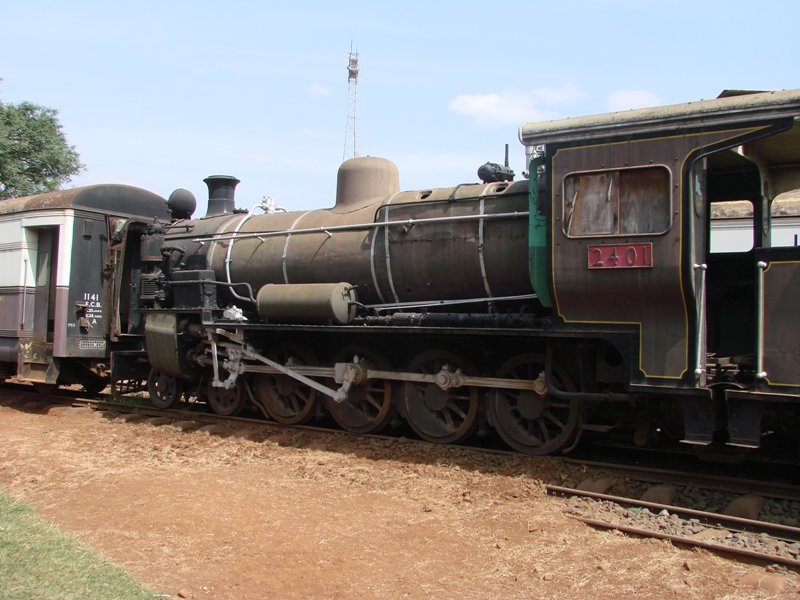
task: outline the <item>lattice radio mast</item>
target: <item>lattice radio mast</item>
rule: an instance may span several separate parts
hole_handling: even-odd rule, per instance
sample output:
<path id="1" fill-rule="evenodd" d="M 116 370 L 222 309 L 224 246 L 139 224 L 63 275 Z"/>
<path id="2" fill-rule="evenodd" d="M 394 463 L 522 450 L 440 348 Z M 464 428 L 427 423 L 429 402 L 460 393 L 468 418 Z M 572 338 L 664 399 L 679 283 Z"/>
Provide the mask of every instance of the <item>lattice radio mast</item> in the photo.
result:
<path id="1" fill-rule="evenodd" d="M 358 61 L 358 51 L 354 52 L 351 41 L 351 48 L 348 59 L 348 99 L 346 131 L 343 155 L 343 162 L 348 159 L 358 157 L 356 120 L 357 100 L 357 88 L 359 68 Z"/>

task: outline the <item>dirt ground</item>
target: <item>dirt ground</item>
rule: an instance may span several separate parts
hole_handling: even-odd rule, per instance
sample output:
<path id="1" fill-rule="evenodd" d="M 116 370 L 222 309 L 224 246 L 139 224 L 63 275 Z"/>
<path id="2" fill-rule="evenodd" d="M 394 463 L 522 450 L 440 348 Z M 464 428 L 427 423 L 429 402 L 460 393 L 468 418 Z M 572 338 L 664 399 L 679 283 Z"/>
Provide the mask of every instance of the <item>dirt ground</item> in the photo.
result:
<path id="1" fill-rule="evenodd" d="M 589 527 L 564 516 L 565 500 L 545 496 L 545 484 L 575 484 L 586 476 L 580 467 L 564 466 L 555 460 L 487 455 L 476 451 L 444 448 L 413 441 L 363 440 L 347 436 L 260 427 L 253 440 L 177 430 L 169 425 L 121 424 L 95 414 L 42 414 L 28 409 L 0 406 L 0 489 L 30 504 L 42 515 L 122 567 L 157 593 L 198 599 L 326 598 L 663 598 L 743 598 L 800 597 L 799 574 L 761 564 L 739 562 L 701 550 L 675 547 L 670 542 L 634 538 Z"/>

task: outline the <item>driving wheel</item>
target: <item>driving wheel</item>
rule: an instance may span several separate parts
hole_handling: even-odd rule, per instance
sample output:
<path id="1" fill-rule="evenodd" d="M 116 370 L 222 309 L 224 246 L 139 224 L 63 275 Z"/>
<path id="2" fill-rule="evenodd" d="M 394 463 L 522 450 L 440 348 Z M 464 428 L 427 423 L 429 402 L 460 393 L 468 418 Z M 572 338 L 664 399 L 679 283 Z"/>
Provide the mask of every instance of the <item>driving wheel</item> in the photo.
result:
<path id="1" fill-rule="evenodd" d="M 365 381 L 350 388 L 347 399 L 338 403 L 331 398 L 325 396 L 323 401 L 330 414 L 343 429 L 353 433 L 366 434 L 378 432 L 387 424 L 392 415 L 392 384 L 390 380 L 375 379 Z M 383 355 L 366 348 L 354 347 L 343 350 L 333 359 L 333 363 L 356 363 L 365 369 L 390 370 L 392 365 Z M 331 381 L 329 387 L 335 388 L 339 385 Z"/>
<path id="2" fill-rule="evenodd" d="M 318 407 L 318 397 L 316 391 L 290 376 L 282 374 L 259 374 L 256 378 L 256 391 L 258 398 L 270 416 L 276 421 L 285 425 L 297 425 L 306 423 L 315 415 Z M 296 344 L 287 343 L 274 348 L 267 357 L 287 368 L 294 366 L 316 366 L 318 363 L 314 355 L 308 350 Z"/>
<path id="3" fill-rule="evenodd" d="M 222 416 L 234 416 L 240 413 L 245 404 L 246 398 L 243 392 L 243 382 L 237 381 L 231 388 L 217 387 L 213 386 L 213 378 L 209 377 L 206 392 L 206 399 L 213 412 Z"/>
<path id="4" fill-rule="evenodd" d="M 433 382 L 418 382 L 408 381 L 402 385 L 402 398 L 404 413 L 409 424 L 420 437 L 431 442 L 444 443 L 456 443 L 465 439 L 474 431 L 477 425 L 479 404 L 478 388 L 467 386 L 444 388 Z M 422 353 L 411 362 L 408 370 L 414 373 L 433 375 L 441 373 L 474 375 L 477 371 L 469 362 L 451 352 L 442 350 L 430 350 Z"/>
<path id="5" fill-rule="evenodd" d="M 545 391 L 541 394 L 531 390 L 495 389 L 490 396 L 489 409 L 490 419 L 498 433 L 508 445 L 520 452 L 531 455 L 551 454 L 564 448 L 574 439 L 579 423 L 579 402 L 575 400 L 561 400 Z M 516 356 L 506 362 L 497 373 L 498 378 L 534 381 L 545 371 L 545 358 L 541 355 L 529 353 Z M 557 390 L 574 391 L 576 386 L 565 370 L 555 363 L 553 369 L 553 384 Z"/>

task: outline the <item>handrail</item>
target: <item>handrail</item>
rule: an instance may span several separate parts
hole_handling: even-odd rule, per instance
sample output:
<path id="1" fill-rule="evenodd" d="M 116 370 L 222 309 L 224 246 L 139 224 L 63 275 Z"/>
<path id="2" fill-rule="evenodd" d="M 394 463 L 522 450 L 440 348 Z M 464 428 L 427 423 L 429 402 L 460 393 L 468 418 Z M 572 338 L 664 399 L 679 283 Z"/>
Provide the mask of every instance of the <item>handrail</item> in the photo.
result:
<path id="1" fill-rule="evenodd" d="M 353 231 L 375 229 L 382 227 L 399 226 L 411 227 L 420 224 L 443 223 L 449 222 L 478 220 L 485 219 L 516 218 L 527 217 L 529 211 L 514 211 L 514 212 L 477 215 L 463 215 L 447 217 L 440 217 L 417 219 L 406 219 L 395 221 L 387 221 L 345 225 L 310 228 L 308 229 L 256 232 L 241 234 L 213 234 L 206 237 L 192 237 L 193 242 L 205 242 L 210 241 L 214 242 L 225 241 L 233 239 L 240 240 L 251 238 L 259 239 L 269 237 L 304 234 L 315 234 L 322 233 L 329 234 L 333 231 Z M 169 239 L 184 239 L 191 236 L 181 236 Z"/>
<path id="2" fill-rule="evenodd" d="M 758 261 L 756 264 L 757 269 L 756 294 L 756 310 L 757 314 L 756 331 L 756 371 L 755 375 L 757 379 L 765 379 L 768 375 L 764 370 L 763 360 L 764 348 L 764 274 L 768 264 L 764 261 Z"/>
<path id="3" fill-rule="evenodd" d="M 28 263 L 28 259 L 23 259 L 24 267 L 23 275 L 22 298 L 22 311 L 20 327 L 21 331 L 25 329 L 26 311 L 27 297 Z"/>
<path id="4" fill-rule="evenodd" d="M 700 271 L 700 288 L 699 292 L 700 300 L 700 308 L 698 312 L 697 323 L 696 358 L 694 374 L 697 378 L 701 377 L 705 372 L 704 357 L 705 353 L 702 347 L 703 331 L 703 327 L 705 319 L 706 289 L 706 280 L 707 264 L 693 264 L 695 271 Z"/>

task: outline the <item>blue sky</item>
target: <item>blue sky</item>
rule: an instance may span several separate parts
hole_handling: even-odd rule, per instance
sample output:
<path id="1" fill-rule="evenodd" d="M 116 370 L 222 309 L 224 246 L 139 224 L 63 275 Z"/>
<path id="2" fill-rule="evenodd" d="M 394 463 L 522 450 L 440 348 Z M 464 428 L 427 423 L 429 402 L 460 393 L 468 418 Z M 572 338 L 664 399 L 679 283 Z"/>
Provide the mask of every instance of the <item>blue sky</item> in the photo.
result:
<path id="1" fill-rule="evenodd" d="M 398 165 L 402 190 L 443 187 L 477 180 L 476 169 L 486 161 L 503 162 L 504 144 L 510 144 L 511 165 L 519 174 L 524 168 L 524 153 L 516 132 L 523 121 L 569 117 L 716 97 L 722 89 L 788 89 L 800 87 L 800 44 L 797 37 L 800 3 L 795 0 L 670 1 L 588 0 L 477 2 L 246 2 L 51 2 L 28 1 L 0 7 L 0 101 L 11 103 L 26 100 L 58 109 L 70 144 L 75 145 L 88 169 L 72 185 L 112 182 L 139 186 L 166 196 L 178 186 L 191 190 L 199 199 L 198 217 L 204 214 L 207 190 L 201 179 L 212 174 L 234 175 L 243 181 L 237 189 L 237 205 L 248 208 L 268 196 L 291 211 L 333 205 L 337 170 L 343 155 L 347 109 L 347 57 L 352 42 L 360 61 L 357 128 L 359 154 L 386 157 Z"/>

